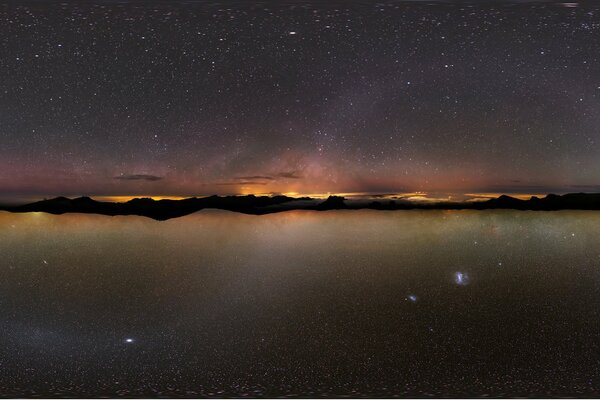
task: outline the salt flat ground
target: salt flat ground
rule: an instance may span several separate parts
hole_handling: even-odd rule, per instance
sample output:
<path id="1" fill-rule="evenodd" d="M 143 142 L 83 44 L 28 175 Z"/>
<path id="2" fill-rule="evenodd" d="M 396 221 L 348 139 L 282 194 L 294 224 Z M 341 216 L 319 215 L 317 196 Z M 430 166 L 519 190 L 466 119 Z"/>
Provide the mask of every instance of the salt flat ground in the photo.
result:
<path id="1" fill-rule="evenodd" d="M 536 212 L 506 211 L 299 211 L 257 216 L 209 210 L 163 222 L 140 217 L 112 217 L 76 214 L 61 215 L 0 213 L 0 396 L 92 396 L 406 396 L 599 396 L 600 388 L 600 212 L 584 211 Z"/>

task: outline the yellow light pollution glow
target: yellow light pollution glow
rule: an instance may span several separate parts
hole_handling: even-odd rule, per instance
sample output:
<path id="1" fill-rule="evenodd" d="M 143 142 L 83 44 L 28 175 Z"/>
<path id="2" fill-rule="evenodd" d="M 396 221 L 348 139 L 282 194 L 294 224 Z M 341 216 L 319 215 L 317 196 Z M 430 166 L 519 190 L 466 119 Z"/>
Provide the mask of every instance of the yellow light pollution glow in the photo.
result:
<path id="1" fill-rule="evenodd" d="M 304 193 L 293 191 L 277 193 L 278 192 L 266 192 L 264 193 L 241 190 L 237 195 L 244 196 L 248 195 L 263 196 L 272 196 L 281 195 L 294 198 L 307 197 L 315 199 L 325 199 L 331 196 L 341 196 L 350 199 L 368 199 L 372 198 L 386 200 L 403 200 L 415 202 L 451 202 L 474 201 L 484 201 L 504 195 L 506 195 L 523 200 L 529 200 L 533 195 L 541 198 L 546 196 L 546 194 L 502 193 L 448 193 L 408 192 L 380 194 L 379 193 L 359 192 L 335 193 L 337 192 L 317 193 Z M 200 195 L 199 194 L 186 196 L 166 195 L 146 195 L 92 196 L 96 201 L 113 202 L 126 202 L 138 198 L 150 198 L 157 201 L 162 200 L 181 200 L 193 197 L 207 197 L 211 195 L 204 194 Z"/>

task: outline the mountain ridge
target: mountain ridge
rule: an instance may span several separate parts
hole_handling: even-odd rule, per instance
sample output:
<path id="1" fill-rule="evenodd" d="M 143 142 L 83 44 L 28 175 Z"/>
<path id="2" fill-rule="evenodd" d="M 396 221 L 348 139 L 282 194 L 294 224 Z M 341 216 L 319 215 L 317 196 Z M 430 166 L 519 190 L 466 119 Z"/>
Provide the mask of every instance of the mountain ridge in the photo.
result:
<path id="1" fill-rule="evenodd" d="M 52 214 L 77 213 L 85 213 L 107 215 L 137 215 L 159 220 L 166 220 L 183 216 L 208 208 L 225 210 L 255 215 L 259 215 L 292 210 L 310 210 L 321 211 L 345 209 L 400 210 L 417 209 L 475 210 L 502 209 L 545 211 L 570 210 L 600 210 L 600 193 L 570 193 L 562 195 L 549 194 L 541 198 L 534 196 L 526 200 L 504 195 L 484 201 L 460 202 L 443 201 L 437 202 L 418 202 L 400 199 L 383 201 L 378 200 L 349 203 L 342 196 L 329 196 L 325 201 L 308 197 L 295 198 L 281 195 L 275 196 L 224 196 L 194 197 L 178 200 L 163 199 L 157 200 L 145 197 L 135 198 L 125 202 L 108 202 L 98 201 L 88 197 L 67 198 L 62 196 L 19 206 L 0 206 L 0 210 L 22 213 L 27 212 L 44 212 Z"/>

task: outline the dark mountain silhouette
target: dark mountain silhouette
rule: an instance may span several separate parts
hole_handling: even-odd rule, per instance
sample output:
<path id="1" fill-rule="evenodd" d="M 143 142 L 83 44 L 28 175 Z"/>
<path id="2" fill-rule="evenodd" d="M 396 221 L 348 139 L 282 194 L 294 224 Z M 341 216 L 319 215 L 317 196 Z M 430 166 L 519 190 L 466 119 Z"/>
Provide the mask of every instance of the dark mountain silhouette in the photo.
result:
<path id="1" fill-rule="evenodd" d="M 584 210 L 600 210 L 600 193 L 572 193 L 563 195 L 549 194 L 545 198 L 540 198 L 533 196 L 528 200 L 523 200 L 504 195 L 487 201 L 475 204 L 475 209 L 492 209 L 497 208 L 524 210 L 536 210 L 547 211 L 573 209 Z"/>
<path id="2" fill-rule="evenodd" d="M 299 200 L 305 200 L 306 198 L 299 199 L 283 196 L 259 196 L 249 195 L 247 196 L 229 196 L 225 197 L 213 196 L 202 198 L 189 198 L 181 200 L 154 200 L 150 198 L 136 198 L 123 203 L 105 202 L 96 201 L 88 197 L 82 197 L 71 199 L 60 197 L 15 207 L 4 207 L 6 211 L 21 212 L 45 212 L 53 214 L 75 213 L 90 213 L 108 215 L 137 215 L 149 217 L 158 220 L 165 220 L 186 215 L 207 208 L 213 208 L 233 211 L 250 214 L 262 214 L 266 207 L 278 205 L 288 202 Z"/>
<path id="3" fill-rule="evenodd" d="M 311 208 L 311 209 L 323 211 L 327 210 L 344 209 L 348 208 L 345 202 L 345 198 L 340 196 L 329 196 L 326 200 Z"/>
<path id="4" fill-rule="evenodd" d="M 558 210 L 600 210 L 600 193 L 574 193 L 562 195 L 550 194 L 543 198 L 532 197 L 528 200 L 523 200 L 504 195 L 486 201 L 470 202 L 442 202 L 428 203 L 399 200 L 348 203 L 344 197 L 332 196 L 323 201 L 306 197 L 298 198 L 283 196 L 213 196 L 201 198 L 194 197 L 181 200 L 154 200 L 150 198 L 136 198 L 123 203 L 105 202 L 97 201 L 87 197 L 73 198 L 59 197 L 20 206 L 3 206 L 0 210 L 15 212 L 44 212 L 53 214 L 76 213 L 89 213 L 107 215 L 138 215 L 160 220 L 165 220 L 190 214 L 203 209 L 212 208 L 256 215 L 292 210 L 315 210 L 319 211 L 347 209 L 403 210 L 410 209 L 470 209 L 474 210 L 503 209 L 549 211 Z"/>

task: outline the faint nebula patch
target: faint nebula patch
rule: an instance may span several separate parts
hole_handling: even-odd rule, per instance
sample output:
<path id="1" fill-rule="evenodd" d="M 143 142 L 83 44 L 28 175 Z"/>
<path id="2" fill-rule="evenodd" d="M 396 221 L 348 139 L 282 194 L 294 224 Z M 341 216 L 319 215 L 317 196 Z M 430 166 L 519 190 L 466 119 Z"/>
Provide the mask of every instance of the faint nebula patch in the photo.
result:
<path id="1" fill-rule="evenodd" d="M 455 272 L 454 276 L 454 280 L 457 285 L 464 286 L 468 285 L 470 282 L 470 277 L 467 273 L 458 271 L 460 272 Z"/>

